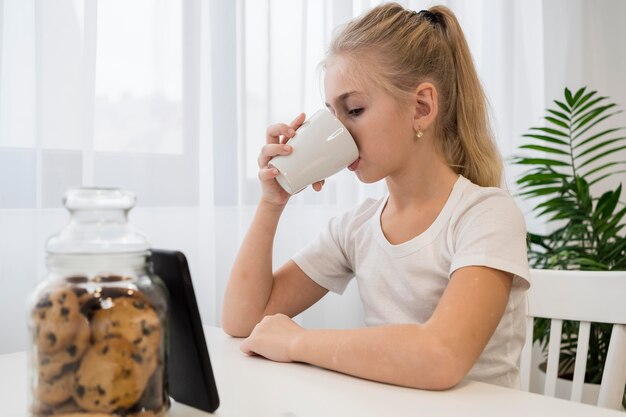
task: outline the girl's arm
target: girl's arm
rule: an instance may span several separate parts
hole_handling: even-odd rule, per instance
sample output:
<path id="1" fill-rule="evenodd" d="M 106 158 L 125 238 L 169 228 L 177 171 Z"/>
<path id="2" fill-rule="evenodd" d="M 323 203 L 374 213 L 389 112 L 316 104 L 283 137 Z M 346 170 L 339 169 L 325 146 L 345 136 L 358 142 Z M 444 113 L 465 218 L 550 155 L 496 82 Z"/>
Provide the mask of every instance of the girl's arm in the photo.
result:
<path id="1" fill-rule="evenodd" d="M 289 194 L 285 192 L 275 180 L 278 172 L 267 165 L 273 156 L 290 154 L 292 148 L 284 143 L 293 137 L 297 128 L 304 122 L 304 114 L 300 114 L 290 125 L 278 124 L 270 126 L 267 131 L 266 143 L 258 159 L 262 196 L 254 218 L 241 246 L 233 266 L 226 290 L 222 315 L 222 327 L 230 335 L 243 337 L 248 336 L 256 324 L 267 314 L 283 313 L 293 317 L 320 299 L 327 291 L 313 281 L 294 263 L 290 260 L 274 274 L 272 257 L 273 243 L 278 223 L 283 210 L 289 199 Z M 315 183 L 314 187 L 318 192 L 321 188 L 323 183 Z"/>
<path id="2" fill-rule="evenodd" d="M 225 331 L 234 336 L 247 336 L 256 323 L 261 319 L 271 293 L 273 284 L 272 258 L 273 242 L 279 219 L 285 205 L 273 205 L 262 200 L 258 206 L 253 220 L 241 246 L 231 271 L 225 294 L 222 316 L 222 325 Z"/>
<path id="3" fill-rule="evenodd" d="M 316 302 L 326 294 L 327 290 L 310 279 L 293 261 L 289 261 L 274 273 L 272 271 L 272 257 L 273 241 L 282 209 L 265 203 L 261 202 L 235 261 L 225 294 L 222 321 L 223 330 L 232 336 L 247 337 L 255 326 L 264 316 L 279 313 L 292 317 L 298 314 Z"/>
<path id="4" fill-rule="evenodd" d="M 462 380 L 475 363 L 496 329 L 505 310 L 512 284 L 512 275 L 495 269 L 471 266 L 455 271 L 438 305 L 429 321 L 423 324 L 392 325 L 351 330 L 304 330 L 283 315 L 267 317 L 255 328 L 250 337 L 241 344 L 241 350 L 249 354 L 258 354 L 274 360 L 303 362 L 363 378 L 408 387 L 437 390 L 450 388 Z"/>

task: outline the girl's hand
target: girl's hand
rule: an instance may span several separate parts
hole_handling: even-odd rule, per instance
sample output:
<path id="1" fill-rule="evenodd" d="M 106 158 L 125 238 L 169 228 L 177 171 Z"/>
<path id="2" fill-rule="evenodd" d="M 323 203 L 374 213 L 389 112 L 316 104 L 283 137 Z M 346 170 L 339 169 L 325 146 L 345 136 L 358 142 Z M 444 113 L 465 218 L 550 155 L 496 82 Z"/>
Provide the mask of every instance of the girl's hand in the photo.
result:
<path id="1" fill-rule="evenodd" d="M 289 125 L 285 124 L 276 124 L 268 127 L 266 137 L 266 145 L 264 145 L 258 158 L 259 172 L 258 176 L 261 182 L 262 192 L 262 200 L 275 205 L 285 205 L 288 201 L 290 196 L 279 184 L 275 179 L 279 173 L 277 169 L 268 167 L 269 161 L 274 157 L 280 155 L 289 155 L 293 149 L 286 143 L 295 135 L 296 131 L 305 121 L 305 114 L 301 112 Z M 313 184 L 313 188 L 317 191 L 321 191 L 324 181 L 320 182 Z"/>
<path id="2" fill-rule="evenodd" d="M 291 353 L 294 345 L 297 339 L 305 330 L 284 314 L 278 314 L 270 316 L 266 316 L 256 326 L 253 330 L 250 336 L 241 343 L 240 348 L 243 352 L 249 355 L 259 355 L 271 360 L 279 362 L 294 362 Z"/>

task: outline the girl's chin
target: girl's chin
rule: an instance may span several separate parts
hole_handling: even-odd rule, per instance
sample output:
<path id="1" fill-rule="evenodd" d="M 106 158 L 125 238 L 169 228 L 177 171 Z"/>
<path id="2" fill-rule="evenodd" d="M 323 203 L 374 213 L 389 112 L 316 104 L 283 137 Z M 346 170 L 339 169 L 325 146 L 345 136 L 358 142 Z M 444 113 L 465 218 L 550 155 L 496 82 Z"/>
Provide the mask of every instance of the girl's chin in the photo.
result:
<path id="1" fill-rule="evenodd" d="M 365 184 L 369 184 L 377 182 L 381 179 L 379 178 L 372 178 L 365 175 L 364 174 L 362 171 L 355 171 L 355 175 L 356 175 L 359 181 Z"/>

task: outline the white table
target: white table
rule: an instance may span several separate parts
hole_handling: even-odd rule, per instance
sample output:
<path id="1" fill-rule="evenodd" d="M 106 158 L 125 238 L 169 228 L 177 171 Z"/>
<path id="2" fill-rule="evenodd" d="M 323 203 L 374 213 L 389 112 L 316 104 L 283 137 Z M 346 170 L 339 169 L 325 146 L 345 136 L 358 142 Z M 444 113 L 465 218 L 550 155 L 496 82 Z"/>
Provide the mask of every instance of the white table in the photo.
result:
<path id="1" fill-rule="evenodd" d="M 302 364 L 284 364 L 272 362 L 259 357 L 248 357 L 239 351 L 240 340 L 231 338 L 215 327 L 206 327 L 205 331 L 221 402 L 215 416 L 256 417 L 387 416 L 448 416 L 511 417 L 515 416 L 626 417 L 624 413 L 477 382 L 465 381 L 453 389 L 441 392 L 424 391 L 393 386 L 364 380 Z M 27 417 L 27 393 L 26 356 L 24 352 L 0 355 L 0 417 Z M 210 415 L 180 404 L 173 403 L 169 417 L 204 417 Z"/>

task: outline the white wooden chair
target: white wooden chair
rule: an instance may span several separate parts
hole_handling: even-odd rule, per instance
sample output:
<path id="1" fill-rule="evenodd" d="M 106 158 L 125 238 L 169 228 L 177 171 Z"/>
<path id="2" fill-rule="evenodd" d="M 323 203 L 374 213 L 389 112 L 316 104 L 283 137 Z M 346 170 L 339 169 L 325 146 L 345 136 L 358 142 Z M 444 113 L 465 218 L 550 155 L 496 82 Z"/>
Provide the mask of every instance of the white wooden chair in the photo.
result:
<path id="1" fill-rule="evenodd" d="M 576 271 L 536 270 L 532 269 L 531 274 L 531 286 L 528 292 L 528 309 L 526 343 L 521 354 L 520 367 L 522 389 L 529 391 L 531 364 L 533 325 L 533 317 L 551 318 L 550 335 L 544 392 L 544 395 L 555 396 L 560 344 L 563 320 L 580 321 L 578 340 L 571 396 L 571 400 L 581 402 L 582 390 L 587 359 L 590 329 L 590 322 L 612 323 L 613 327 L 597 405 L 603 407 L 621 410 L 626 378 L 626 271 L 597 272 L 593 271 Z"/>

